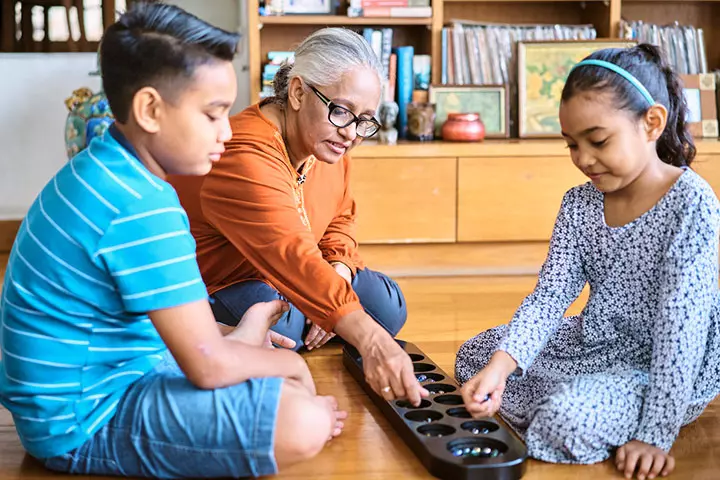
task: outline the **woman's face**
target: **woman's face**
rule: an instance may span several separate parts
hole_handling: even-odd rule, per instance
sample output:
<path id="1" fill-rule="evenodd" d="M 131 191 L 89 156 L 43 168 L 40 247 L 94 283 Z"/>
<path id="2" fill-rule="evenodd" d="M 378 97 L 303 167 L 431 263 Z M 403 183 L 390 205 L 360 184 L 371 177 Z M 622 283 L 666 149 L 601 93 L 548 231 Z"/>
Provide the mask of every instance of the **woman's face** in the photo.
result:
<path id="1" fill-rule="evenodd" d="M 347 153 L 362 141 L 362 137 L 358 136 L 356 130 L 358 124 L 352 123 L 345 127 L 338 127 L 329 121 L 329 108 L 321 97 L 325 97 L 333 103 L 348 110 L 361 119 L 374 118 L 380 100 L 381 88 L 378 76 L 372 69 L 361 67 L 346 72 L 337 83 L 326 86 L 307 85 L 296 77 L 292 81 L 290 90 L 289 107 L 297 113 L 296 131 L 298 135 L 296 151 L 314 155 L 320 161 L 331 164 L 337 163 Z M 319 95 L 314 91 L 312 86 L 318 91 Z"/>

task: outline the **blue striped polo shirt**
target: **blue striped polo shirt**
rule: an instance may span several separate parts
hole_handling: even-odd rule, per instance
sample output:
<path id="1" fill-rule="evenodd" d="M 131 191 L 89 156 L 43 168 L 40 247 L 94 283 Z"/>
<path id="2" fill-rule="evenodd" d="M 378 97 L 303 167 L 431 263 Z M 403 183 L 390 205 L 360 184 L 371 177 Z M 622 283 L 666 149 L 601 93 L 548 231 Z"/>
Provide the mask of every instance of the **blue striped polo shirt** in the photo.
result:
<path id="1" fill-rule="evenodd" d="M 207 298 L 207 291 L 195 259 L 195 242 L 189 231 L 189 221 L 172 186 L 151 173 L 139 160 L 120 132 L 113 125 L 103 136 L 93 139 L 88 148 L 73 158 L 47 184 L 36 199 L 22 223 L 9 258 L 0 305 L 0 342 L 2 353 L 0 368 L 0 401 L 12 414 L 24 448 L 37 459 L 57 456 L 79 447 L 112 418 L 126 389 L 153 368 L 167 349 L 146 313 Z"/>

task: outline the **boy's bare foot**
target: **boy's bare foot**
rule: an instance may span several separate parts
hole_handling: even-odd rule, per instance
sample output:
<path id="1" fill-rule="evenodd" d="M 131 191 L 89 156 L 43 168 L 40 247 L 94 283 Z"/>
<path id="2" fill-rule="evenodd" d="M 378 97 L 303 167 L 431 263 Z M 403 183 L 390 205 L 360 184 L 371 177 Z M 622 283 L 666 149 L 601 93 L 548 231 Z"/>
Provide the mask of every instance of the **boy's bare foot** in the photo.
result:
<path id="1" fill-rule="evenodd" d="M 328 441 L 335 437 L 339 436 L 344 428 L 344 424 L 343 420 L 347 419 L 348 414 L 347 412 L 339 409 L 337 401 L 334 396 L 318 396 L 317 399 L 330 409 L 335 419 L 335 425 L 332 431 L 331 435 L 328 439 Z"/>
<path id="2" fill-rule="evenodd" d="M 253 346 L 261 346 L 274 343 L 285 348 L 292 348 L 296 345 L 294 341 L 284 336 L 268 330 L 288 311 L 289 307 L 287 303 L 279 300 L 275 300 L 270 302 L 263 302 L 255 304 L 249 308 L 243 316 L 238 325 L 227 337 L 234 339 Z"/>

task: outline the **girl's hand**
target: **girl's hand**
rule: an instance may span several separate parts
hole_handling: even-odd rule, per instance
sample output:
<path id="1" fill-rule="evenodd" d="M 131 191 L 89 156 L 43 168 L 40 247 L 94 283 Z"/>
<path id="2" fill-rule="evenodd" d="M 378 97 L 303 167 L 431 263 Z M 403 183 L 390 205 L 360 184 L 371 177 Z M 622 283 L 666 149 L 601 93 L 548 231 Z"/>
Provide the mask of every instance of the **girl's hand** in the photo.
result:
<path id="1" fill-rule="evenodd" d="M 462 386 L 461 393 L 466 408 L 474 418 L 489 417 L 494 415 L 499 410 L 505 386 L 505 380 L 500 372 L 496 369 L 488 365 Z"/>
<path id="2" fill-rule="evenodd" d="M 517 368 L 517 364 L 512 357 L 505 352 L 499 350 L 493 356 L 487 366 L 481 370 L 460 388 L 466 409 L 474 418 L 489 417 L 495 414 L 499 409 L 508 376 Z"/>
<path id="3" fill-rule="evenodd" d="M 675 464 L 674 458 L 668 453 L 652 445 L 636 440 L 632 440 L 619 448 L 616 453 L 615 460 L 617 469 L 625 475 L 625 478 L 631 479 L 637 468 L 637 478 L 640 480 L 653 479 L 660 475 L 664 477 L 668 475 L 674 470 Z"/>

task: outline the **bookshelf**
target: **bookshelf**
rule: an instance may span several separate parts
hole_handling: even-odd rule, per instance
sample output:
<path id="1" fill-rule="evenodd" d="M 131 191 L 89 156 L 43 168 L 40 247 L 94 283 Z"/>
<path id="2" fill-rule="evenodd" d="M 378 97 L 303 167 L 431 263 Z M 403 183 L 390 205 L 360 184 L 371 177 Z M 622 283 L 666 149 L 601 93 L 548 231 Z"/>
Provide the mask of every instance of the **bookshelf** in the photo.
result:
<path id="1" fill-rule="evenodd" d="M 567 189 L 586 180 L 572 166 L 562 140 L 511 140 L 487 140 L 480 144 L 459 144 L 437 141 L 427 143 L 401 142 L 393 147 L 366 142 L 353 152 L 353 188 L 359 208 L 358 239 L 365 247 L 370 259 L 382 258 L 389 262 L 421 249 L 423 254 L 414 255 L 415 262 L 432 264 L 434 269 L 442 270 L 443 263 L 457 267 L 458 258 L 467 258 L 471 271 L 480 271 L 492 264 L 495 272 L 515 273 L 527 258 L 542 258 L 562 196 Z M 432 14 L 430 18 L 350 18 L 346 16 L 347 0 L 340 0 L 339 15 L 302 15 L 266 17 L 258 15 L 258 0 L 248 0 L 249 77 L 252 103 L 259 100 L 262 70 L 270 50 L 291 50 L 310 33 L 325 26 L 346 26 L 360 32 L 365 27 L 393 27 L 393 46 L 412 45 L 416 54 L 431 55 L 432 84 L 441 84 L 442 28 L 454 20 L 520 24 L 593 24 L 599 38 L 618 38 L 620 18 L 663 24 L 675 21 L 703 29 L 709 72 L 720 68 L 720 0 L 560 0 L 431 0 Z M 716 139 L 695 140 L 699 152 L 695 167 L 720 195 L 720 141 Z M 498 248 L 511 253 L 503 260 L 496 259 Z"/>

